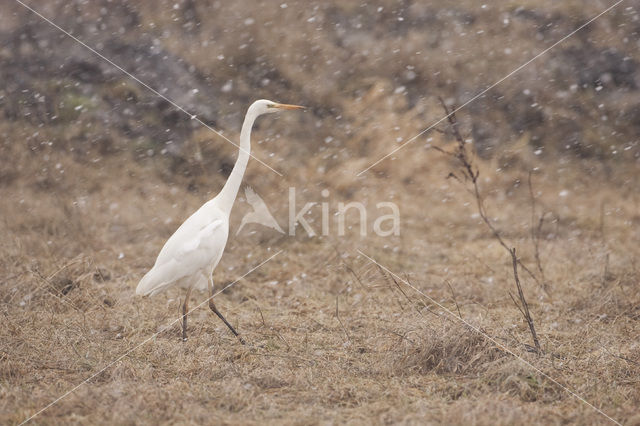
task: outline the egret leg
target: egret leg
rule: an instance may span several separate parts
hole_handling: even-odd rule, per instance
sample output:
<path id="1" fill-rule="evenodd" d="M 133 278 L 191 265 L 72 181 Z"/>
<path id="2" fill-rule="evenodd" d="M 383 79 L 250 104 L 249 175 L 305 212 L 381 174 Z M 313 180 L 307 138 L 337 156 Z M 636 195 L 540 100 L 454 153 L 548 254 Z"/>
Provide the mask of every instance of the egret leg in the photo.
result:
<path id="1" fill-rule="evenodd" d="M 191 291 L 193 286 L 189 286 L 188 288 L 182 308 L 182 313 L 183 313 L 182 317 L 183 321 L 182 328 L 182 337 L 183 341 L 187 341 L 187 321 L 188 307 L 188 303 L 190 296 Z"/>
<path id="2" fill-rule="evenodd" d="M 212 279 L 208 280 L 209 297 L 208 301 L 210 309 L 222 320 L 236 337 L 238 337 L 239 341 L 244 345 L 245 343 L 243 339 L 236 331 L 233 327 L 218 310 L 215 305 L 213 301 L 213 284 Z"/>

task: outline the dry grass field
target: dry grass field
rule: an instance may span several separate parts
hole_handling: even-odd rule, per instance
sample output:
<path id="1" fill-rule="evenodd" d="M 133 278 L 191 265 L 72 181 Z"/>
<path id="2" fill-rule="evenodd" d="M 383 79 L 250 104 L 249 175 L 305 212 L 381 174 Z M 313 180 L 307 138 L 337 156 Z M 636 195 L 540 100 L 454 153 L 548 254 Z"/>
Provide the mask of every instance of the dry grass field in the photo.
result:
<path id="1" fill-rule="evenodd" d="M 242 346 L 207 308 L 205 293 L 193 295 L 188 342 L 180 340 L 180 306 L 185 291 L 175 288 L 152 298 L 136 297 L 135 288 L 168 237 L 187 216 L 220 190 L 235 160 L 236 148 L 178 113 L 15 3 L 0 19 L 0 76 L 6 83 L 0 94 L 0 336 L 0 424 L 19 424 L 36 413 L 35 424 L 610 424 L 640 424 L 640 126 L 637 2 L 628 1 L 521 74 L 457 114 L 479 176 L 479 187 L 490 222 L 535 277 L 518 272 L 542 348 L 537 354 L 526 321 L 510 296 L 517 297 L 511 258 L 479 216 L 470 181 L 463 179 L 459 163 L 435 148 L 453 152 L 457 144 L 445 123 L 358 177 L 357 173 L 444 115 L 437 96 L 457 105 L 608 6 L 603 2 L 506 2 L 487 12 L 470 0 L 451 8 L 445 2 L 368 5 L 345 1 L 309 7 L 304 2 L 235 2 L 234 6 L 193 2 L 106 2 L 72 6 L 85 20 L 73 20 L 72 7 L 53 0 L 42 6 L 43 13 L 97 47 L 162 92 L 235 140 L 244 110 L 253 99 L 263 97 L 310 106 L 306 112 L 260 118 L 253 135 L 253 153 L 283 174 L 282 178 L 252 159 L 245 177 L 286 230 L 289 188 L 295 188 L 297 212 L 307 201 L 328 204 L 330 234 L 310 237 L 298 227 L 294 237 L 251 224 L 235 235 L 248 205 L 242 197 L 235 203 L 228 246 L 215 274 L 217 305 L 248 343 Z M 379 202 L 395 202 L 400 212 L 400 235 L 383 237 L 372 232 Z M 366 204 L 366 235 L 360 235 L 357 215 L 348 216 L 346 235 L 338 235 L 334 215 L 341 201 Z M 319 204 L 310 211 L 309 222 L 319 234 L 323 215 Z M 96 32 L 86 28 L 100 16 L 108 16 Z M 225 30 L 231 21 L 243 23 L 240 30 Z M 145 56 L 151 45 L 166 55 Z M 185 88 L 198 88 L 202 96 L 187 96 Z M 604 67 L 593 81 L 589 71 Z M 477 34 L 474 42 L 460 33 Z"/>

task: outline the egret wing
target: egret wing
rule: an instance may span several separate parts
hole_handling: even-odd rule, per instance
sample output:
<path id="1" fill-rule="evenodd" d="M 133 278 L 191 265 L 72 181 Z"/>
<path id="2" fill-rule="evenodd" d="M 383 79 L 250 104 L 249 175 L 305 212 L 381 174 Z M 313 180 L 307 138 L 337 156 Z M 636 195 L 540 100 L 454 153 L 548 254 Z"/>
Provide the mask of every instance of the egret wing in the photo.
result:
<path id="1" fill-rule="evenodd" d="M 136 293 L 144 295 L 155 294 L 182 279 L 190 279 L 197 280 L 199 274 L 213 268 L 219 261 L 226 244 L 228 230 L 223 220 L 218 219 L 193 232 L 184 231 L 180 233 L 176 232 L 165 245 L 153 268 L 145 275 L 137 286 Z"/>

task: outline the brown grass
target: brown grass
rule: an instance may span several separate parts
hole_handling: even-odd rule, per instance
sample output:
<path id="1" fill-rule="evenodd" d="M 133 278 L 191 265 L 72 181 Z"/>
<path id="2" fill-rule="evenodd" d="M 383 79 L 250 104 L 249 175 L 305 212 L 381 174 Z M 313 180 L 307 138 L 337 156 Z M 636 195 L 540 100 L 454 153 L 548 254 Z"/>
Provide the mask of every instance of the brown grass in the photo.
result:
<path id="1" fill-rule="evenodd" d="M 201 9 L 202 30 L 186 30 L 171 8 L 137 5 L 142 25 L 180 31 L 181 37 L 160 38 L 163 46 L 218 83 L 234 78 L 234 93 L 193 101 L 195 107 L 209 105 L 230 138 L 237 134 L 238 114 L 252 96 L 276 96 L 283 101 L 314 100 L 309 113 L 261 119 L 254 135 L 254 154 L 285 173 L 283 180 L 252 161 L 245 178 L 285 225 L 288 187 L 297 186 L 298 203 L 323 200 L 319 191 L 329 188 L 332 213 L 340 201 L 363 201 L 369 205 L 369 232 L 380 201 L 396 201 L 401 211 L 401 235 L 387 238 L 357 235 L 357 224 L 343 237 L 282 236 L 254 225 L 234 236 L 247 205 L 240 200 L 234 209 L 229 245 L 213 277 L 219 290 L 280 249 L 284 252 L 216 297 L 218 307 L 250 344 L 242 346 L 204 305 L 191 314 L 188 343 L 180 342 L 179 305 L 183 294 L 178 288 L 148 300 L 135 297 L 134 288 L 166 239 L 187 216 L 220 189 L 236 150 L 203 130 L 177 120 L 175 153 L 161 154 L 164 139 L 148 129 L 165 128 L 166 111 L 118 76 L 101 84 L 66 87 L 66 80 L 30 76 L 30 90 L 39 89 L 51 99 L 32 108 L 15 94 L 3 105 L 5 118 L 0 127 L 0 305 L 4 327 L 0 328 L 0 424 L 18 424 L 72 389 L 78 388 L 33 419 L 41 424 L 201 424 L 436 423 L 459 424 L 606 424 L 608 420 L 546 378 L 542 371 L 623 424 L 639 424 L 640 331 L 640 196 L 635 143 L 619 157 L 608 151 L 610 131 L 586 127 L 582 148 L 605 147 L 602 156 L 562 150 L 562 140 L 545 121 L 545 154 L 535 155 L 535 128 L 519 132 L 508 126 L 499 100 L 481 100 L 487 112 L 459 112 L 464 137 L 477 125 L 495 124 L 496 138 L 505 141 L 477 159 L 487 215 L 528 269 L 543 265 L 547 291 L 522 272 L 520 277 L 541 344 L 542 354 L 531 353 L 529 328 L 509 296 L 514 287 L 511 259 L 477 216 L 474 197 L 461 182 L 447 177 L 457 164 L 419 140 L 359 179 L 353 176 L 389 150 L 398 136 L 410 137 L 442 114 L 434 94 L 464 98 L 465 88 L 485 87 L 491 77 L 508 71 L 537 46 L 530 34 L 531 21 L 513 18 L 511 37 L 521 45 L 508 60 L 487 61 L 490 50 L 505 47 L 491 15 L 478 13 L 468 30 L 487 29 L 495 38 L 479 38 L 473 50 L 452 35 L 474 3 L 465 1 L 422 26 L 419 3 L 409 8 L 413 27 L 407 32 L 384 33 L 396 23 L 394 2 L 384 2 L 386 14 L 369 24 L 355 1 L 328 6 L 317 13 L 321 20 L 365 19 L 374 41 L 324 30 L 316 38 L 287 36 L 284 25 L 272 30 L 261 21 L 306 22 L 305 7 L 292 1 L 282 14 L 268 8 L 243 34 L 222 32 L 224 19 L 245 20 L 246 3 L 220 11 Z M 540 7 L 560 23 L 550 31 L 554 37 L 594 10 L 584 11 L 573 2 L 546 2 Z M 407 85 L 420 99 L 394 93 L 406 62 L 431 39 L 434 60 L 416 64 L 417 82 Z M 595 41 L 575 40 L 576 46 L 623 47 L 617 23 L 626 16 L 621 12 L 595 26 Z M 61 123 L 48 120 L 62 98 L 68 103 L 87 103 L 88 110 Z M 527 181 L 532 169 L 537 213 L 547 215 L 537 234 L 538 253 L 532 240 L 531 198 Z M 397 60 L 377 61 L 348 53 L 364 45 L 383 53 L 403 45 Z M 529 103 L 515 96 L 536 72 L 533 68 L 503 88 L 511 106 Z M 583 123 L 590 122 L 597 93 L 584 90 L 571 99 L 585 107 Z M 573 119 L 581 115 L 541 88 L 539 99 Z M 430 297 L 394 280 L 360 255 L 359 249 Z M 18 31 L 24 16 L 0 18 L 1 31 Z M 204 56 L 197 46 L 211 31 L 221 41 Z M 459 316 L 535 367 L 530 367 L 459 320 Z M 432 133 L 431 145 L 454 148 L 447 135 Z M 605 125 L 631 136 L 633 128 L 611 118 Z M 138 29 L 128 29 L 122 40 L 145 42 Z M 0 59 L 9 71 L 14 51 L 3 47 Z M 261 87 L 262 69 L 270 69 L 273 85 Z M 561 56 L 547 64 L 559 74 L 566 61 Z M 251 44 L 253 51 L 233 56 L 239 42 Z M 135 119 L 109 115 L 133 107 Z M 266 55 L 266 65 L 250 62 L 253 54 Z M 320 227 L 320 209 L 315 209 L 313 226 Z M 441 54 L 447 48 L 460 47 L 455 56 Z M 19 60 L 28 63 L 28 50 L 23 46 Z M 218 54 L 225 54 L 227 67 L 218 66 Z M 459 67 L 477 62 L 480 72 Z M 334 73 L 352 67 L 353 77 Z M 297 55 L 318 52 L 306 61 Z M 327 57 L 343 60 L 325 65 Z M 618 94 L 623 104 L 630 94 Z"/>
<path id="2" fill-rule="evenodd" d="M 434 191 L 423 200 L 434 207 L 426 212 L 402 198 L 402 235 L 396 251 L 375 241 L 280 238 L 268 233 L 234 238 L 215 276 L 219 289 L 270 255 L 277 247 L 285 252 L 217 297 L 218 305 L 251 344 L 243 348 L 205 308 L 194 311 L 189 342 L 179 342 L 179 289 L 149 300 L 136 298 L 132 290 L 174 225 L 154 222 L 154 211 L 169 211 L 180 196 L 179 217 L 197 206 L 202 200 L 177 186 L 129 179 L 127 172 L 140 167 L 118 156 L 106 160 L 99 171 L 65 162 L 67 177 L 82 169 L 87 187 L 97 185 L 113 166 L 115 178 L 92 193 L 84 205 L 75 202 L 80 185 L 61 179 L 74 192 L 42 191 L 34 181 L 25 178 L 2 191 L 3 245 L 2 307 L 4 322 L 1 366 L 4 422 L 20 422 L 122 355 L 132 351 L 38 417 L 43 422 L 119 423 L 138 422 L 267 422 L 310 423 L 329 420 L 394 422 L 401 421 L 504 423 L 606 422 L 604 418 L 407 287 L 406 296 L 376 268 L 354 253 L 359 248 L 399 274 L 407 273 L 413 284 L 455 313 L 458 306 L 464 318 L 616 419 L 631 421 L 638 399 L 638 303 L 637 234 L 628 224 L 638 222 L 633 209 L 638 199 L 618 197 L 608 185 L 592 181 L 587 194 L 575 193 L 571 210 L 553 200 L 560 188 L 554 180 L 537 184 L 547 207 L 556 210 L 560 223 L 546 227 L 540 250 L 552 291 L 550 298 L 529 279 L 523 278 L 544 351 L 542 357 L 528 352 L 523 344 L 530 343 L 527 327 L 506 293 L 513 285 L 508 256 L 463 205 L 473 199 L 458 185 L 447 182 L 445 173 L 433 172 Z M 496 214 L 502 231 L 520 247 L 524 261 L 533 262 L 527 226 L 526 189 L 520 187 Z M 611 203 L 605 214 L 605 244 L 600 233 L 599 212 L 586 209 L 599 194 Z M 495 174 L 493 187 L 514 190 L 508 179 Z M 456 203 L 446 208 L 439 198 L 442 187 Z M 495 191 L 486 202 L 492 211 L 504 193 Z M 455 303 L 445 279 L 449 281 L 456 297 Z"/>

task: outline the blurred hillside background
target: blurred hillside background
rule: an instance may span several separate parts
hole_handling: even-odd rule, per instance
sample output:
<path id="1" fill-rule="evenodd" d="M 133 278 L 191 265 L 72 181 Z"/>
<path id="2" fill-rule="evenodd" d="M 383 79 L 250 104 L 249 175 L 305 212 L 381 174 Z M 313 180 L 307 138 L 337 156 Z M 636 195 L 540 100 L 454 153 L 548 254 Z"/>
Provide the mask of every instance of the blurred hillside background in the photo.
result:
<path id="1" fill-rule="evenodd" d="M 525 276 L 525 287 L 549 362 L 521 350 L 529 332 L 508 294 L 514 289 L 510 258 L 480 220 L 467 182 L 458 180 L 457 162 L 431 147 L 452 151 L 455 143 L 445 121 L 364 173 L 358 174 L 444 116 L 439 96 L 451 107 L 463 104 L 612 5 L 612 1 L 359 1 L 47 1 L 28 5 L 166 97 L 236 142 L 247 105 L 260 98 L 308 106 L 307 111 L 260 118 L 253 133 L 252 153 L 283 176 L 251 159 L 245 180 L 263 198 L 283 227 L 287 223 L 289 187 L 296 187 L 297 205 L 328 200 L 332 213 L 339 202 L 359 201 L 368 205 L 368 230 L 377 216 L 376 203 L 394 201 L 401 212 L 400 236 L 359 236 L 354 221 L 347 236 L 308 237 L 303 231 L 291 238 L 255 224 L 234 236 L 246 207 L 241 197 L 234 210 L 228 249 L 216 273 L 218 285 L 231 282 L 277 250 L 285 250 L 279 258 L 219 297 L 232 322 L 265 348 L 298 357 L 288 365 L 248 355 L 205 312 L 190 323 L 199 328 L 177 370 L 165 359 L 180 348 L 176 330 L 161 334 L 162 343 L 45 412 L 45 422 L 129 422 L 139 413 L 157 421 L 203 421 L 208 418 L 202 394 L 219 401 L 211 409 L 222 422 L 280 421 L 295 412 L 303 424 L 317 419 L 445 422 L 490 424 L 498 416 L 506 423 L 598 422 L 607 420 L 544 379 L 444 321 L 422 313 L 431 303 L 417 300 L 418 314 L 356 250 L 364 251 L 452 309 L 459 305 L 466 317 L 618 419 L 637 422 L 639 330 L 640 119 L 640 1 L 626 0 L 456 113 L 480 173 L 480 187 L 492 221 L 534 271 L 539 249 L 543 268 L 537 282 Z M 195 209 L 218 192 L 235 163 L 237 148 L 19 4 L 9 0 L 0 5 L 0 301 L 9 326 L 2 331 L 0 379 L 3 423 L 21 421 L 177 316 L 180 292 L 148 301 L 133 298 L 133 290 L 168 236 Z M 166 398 L 189 388 L 187 376 L 201 388 L 173 407 Z M 556 358 L 572 365 L 572 373 L 550 367 Z M 122 406 L 114 411 L 96 398 L 104 394 Z M 309 221 L 320 231 L 320 206 L 310 212 Z M 368 293 L 394 303 L 369 304 Z M 270 395 L 260 405 L 251 403 L 258 393 Z M 318 358 L 312 366 L 294 364 L 308 358 Z M 452 337 L 467 336 L 462 350 Z M 345 310 L 337 321 L 338 299 Z M 425 318 L 445 325 L 425 325 Z M 227 376 L 231 364 L 238 376 Z"/>

